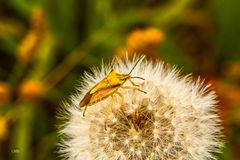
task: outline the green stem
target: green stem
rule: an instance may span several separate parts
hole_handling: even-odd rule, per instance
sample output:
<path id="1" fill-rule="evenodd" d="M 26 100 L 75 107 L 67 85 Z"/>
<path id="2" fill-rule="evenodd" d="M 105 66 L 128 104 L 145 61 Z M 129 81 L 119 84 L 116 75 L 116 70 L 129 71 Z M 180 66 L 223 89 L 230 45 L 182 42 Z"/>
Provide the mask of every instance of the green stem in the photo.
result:
<path id="1" fill-rule="evenodd" d="M 22 160 L 31 159 L 30 155 L 31 147 L 32 136 L 31 135 L 32 131 L 32 127 L 31 127 L 34 116 L 35 108 L 33 104 L 34 103 L 22 103 L 21 106 L 15 106 L 21 108 L 21 111 L 17 114 L 19 114 L 19 119 L 14 135 L 13 141 L 13 145 L 12 150 L 18 151 L 12 156 L 14 156 L 13 159 L 18 160 Z"/>

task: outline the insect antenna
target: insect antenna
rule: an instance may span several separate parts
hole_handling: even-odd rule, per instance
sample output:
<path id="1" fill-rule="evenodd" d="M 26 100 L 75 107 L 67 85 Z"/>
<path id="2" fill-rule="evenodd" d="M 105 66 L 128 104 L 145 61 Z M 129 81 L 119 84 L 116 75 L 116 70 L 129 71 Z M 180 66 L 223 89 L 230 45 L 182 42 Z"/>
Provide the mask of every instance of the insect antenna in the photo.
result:
<path id="1" fill-rule="evenodd" d="M 140 79 L 145 80 L 144 78 L 140 77 L 130 77 L 132 78 L 136 78 Z"/>
<path id="2" fill-rule="evenodd" d="M 139 59 L 135 64 L 129 73 L 130 75 L 131 73 L 134 69 L 141 59 Z"/>

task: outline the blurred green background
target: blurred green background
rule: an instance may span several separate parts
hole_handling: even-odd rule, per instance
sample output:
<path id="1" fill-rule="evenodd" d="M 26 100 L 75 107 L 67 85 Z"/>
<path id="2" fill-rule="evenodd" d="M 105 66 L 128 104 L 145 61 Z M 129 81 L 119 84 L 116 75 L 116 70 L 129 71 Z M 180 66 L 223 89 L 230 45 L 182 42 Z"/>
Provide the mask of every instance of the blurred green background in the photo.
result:
<path id="1" fill-rule="evenodd" d="M 67 101 L 68 96 L 74 92 L 77 82 L 84 71 L 89 71 L 91 67 L 100 65 L 102 61 L 107 62 L 116 56 L 122 57 L 127 50 L 130 56 L 137 52 L 145 55 L 149 58 L 163 60 L 172 65 L 177 65 L 184 74 L 192 72 L 195 77 L 199 75 L 206 80 L 206 83 L 211 83 L 219 96 L 219 114 L 222 120 L 226 144 L 218 158 L 224 160 L 235 160 L 240 159 L 240 34 L 240 0 L 148 0 L 142 1 L 134 0 L 130 1 L 126 0 L 119 1 L 107 0 L 103 1 L 91 0 L 30 0 L 0 0 L 0 159 L 35 160 L 50 160 L 59 159 L 57 152 L 57 144 L 59 140 L 57 127 L 60 123 L 56 117 L 59 107 L 63 100 Z"/>

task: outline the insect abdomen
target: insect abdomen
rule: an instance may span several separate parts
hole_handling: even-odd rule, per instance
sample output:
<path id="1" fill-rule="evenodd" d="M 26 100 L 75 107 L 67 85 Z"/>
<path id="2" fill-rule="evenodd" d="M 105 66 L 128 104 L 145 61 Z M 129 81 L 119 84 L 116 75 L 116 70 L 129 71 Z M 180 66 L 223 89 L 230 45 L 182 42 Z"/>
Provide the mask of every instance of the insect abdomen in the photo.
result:
<path id="1" fill-rule="evenodd" d="M 114 93 L 118 88 L 117 86 L 110 86 L 112 87 L 108 87 L 100 90 L 92 94 L 91 94 L 88 92 L 80 103 L 80 107 L 83 107 L 87 105 L 89 106 L 94 104 L 108 97 Z"/>
<path id="2" fill-rule="evenodd" d="M 81 108 L 85 106 L 90 102 L 92 95 L 88 92 L 84 97 L 80 103 L 79 105 L 80 107 Z"/>

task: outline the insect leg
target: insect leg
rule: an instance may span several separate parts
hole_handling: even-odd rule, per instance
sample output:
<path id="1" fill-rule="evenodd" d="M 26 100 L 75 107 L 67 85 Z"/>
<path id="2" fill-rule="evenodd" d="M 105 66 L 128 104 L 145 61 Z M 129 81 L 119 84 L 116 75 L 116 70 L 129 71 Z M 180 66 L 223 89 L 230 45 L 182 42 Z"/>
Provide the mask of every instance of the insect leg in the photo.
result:
<path id="1" fill-rule="evenodd" d="M 88 106 L 86 105 L 83 112 L 83 118 L 85 116 L 85 112 L 86 112 Z"/>
<path id="2" fill-rule="evenodd" d="M 122 100 L 121 101 L 121 106 L 123 106 L 124 102 L 124 98 L 122 94 L 118 92 L 115 92 L 116 94 L 120 96 Z"/>
<path id="3" fill-rule="evenodd" d="M 105 131 L 107 130 L 107 121 L 110 114 L 111 109 L 113 104 L 113 97 L 111 94 L 111 100 L 109 104 L 106 116 L 104 121 Z"/>
<path id="4" fill-rule="evenodd" d="M 130 86 L 123 86 L 120 88 L 126 89 L 130 89 L 137 90 L 146 94 L 147 92 L 144 91 L 138 88 Z"/>
<path id="5" fill-rule="evenodd" d="M 124 98 L 122 94 L 118 92 L 114 92 L 117 94 L 122 98 L 120 99 L 122 99 L 120 108 L 122 111 L 123 113 L 124 111 Z"/>

